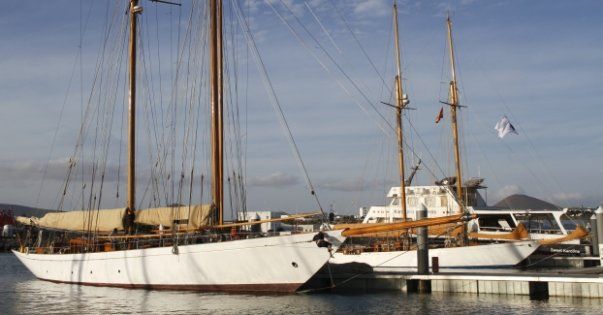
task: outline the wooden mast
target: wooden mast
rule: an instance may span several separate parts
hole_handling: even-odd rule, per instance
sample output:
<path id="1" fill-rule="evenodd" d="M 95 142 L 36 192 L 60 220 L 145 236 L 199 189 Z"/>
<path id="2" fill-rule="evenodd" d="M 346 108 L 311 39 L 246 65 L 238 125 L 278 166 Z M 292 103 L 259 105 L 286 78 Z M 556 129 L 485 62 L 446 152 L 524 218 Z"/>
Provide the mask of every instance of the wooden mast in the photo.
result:
<path id="1" fill-rule="evenodd" d="M 136 100 L 136 62 L 137 22 L 137 17 L 142 11 L 142 7 L 138 6 L 138 0 L 130 0 L 130 6 L 129 10 L 130 18 L 129 56 L 129 99 L 128 122 L 128 166 L 127 189 L 127 195 L 126 206 L 134 212 L 136 204 L 135 155 L 135 142 Z"/>
<path id="2" fill-rule="evenodd" d="M 216 214 L 216 222 L 219 226 L 223 224 L 223 83 L 222 66 L 223 62 L 222 45 L 222 0 L 209 0 L 210 23 L 209 33 L 210 47 L 210 78 L 211 100 L 211 147 L 212 179 L 211 183 L 212 193 L 212 205 Z"/>
<path id="3" fill-rule="evenodd" d="M 403 137 L 402 112 L 407 103 L 404 97 L 402 85 L 401 57 L 400 50 L 398 24 L 398 14 L 396 1 L 394 1 L 393 9 L 394 31 L 396 50 L 397 74 L 395 81 L 396 85 L 396 99 L 397 103 L 396 114 L 397 139 L 398 145 L 399 183 L 400 181 L 400 199 L 403 221 L 407 221 L 407 212 L 405 184 L 405 171 L 404 160 Z"/>
<path id="4" fill-rule="evenodd" d="M 452 36 L 452 27 L 450 17 L 448 17 L 447 20 L 448 35 L 451 71 L 451 77 L 449 95 L 449 103 L 451 110 L 451 122 L 454 145 L 454 153 L 456 169 L 457 197 L 461 205 L 460 211 L 463 211 L 462 178 L 460 156 L 457 117 L 457 109 L 459 106 L 458 93 L 456 77 L 456 73 L 454 51 Z"/>
<path id="5" fill-rule="evenodd" d="M 462 177 L 459 144 L 458 126 L 457 119 L 457 109 L 459 106 L 458 90 L 457 86 L 453 39 L 452 38 L 452 24 L 449 15 L 447 21 L 448 36 L 451 71 L 451 76 L 449 96 L 449 103 L 451 110 L 451 122 L 454 146 L 454 153 L 456 168 L 456 178 L 457 198 L 459 205 L 459 213 L 463 213 L 465 210 L 463 193 L 462 188 Z M 462 228 L 462 237 L 463 235 L 462 243 L 466 243 L 467 227 L 463 223 Z"/>

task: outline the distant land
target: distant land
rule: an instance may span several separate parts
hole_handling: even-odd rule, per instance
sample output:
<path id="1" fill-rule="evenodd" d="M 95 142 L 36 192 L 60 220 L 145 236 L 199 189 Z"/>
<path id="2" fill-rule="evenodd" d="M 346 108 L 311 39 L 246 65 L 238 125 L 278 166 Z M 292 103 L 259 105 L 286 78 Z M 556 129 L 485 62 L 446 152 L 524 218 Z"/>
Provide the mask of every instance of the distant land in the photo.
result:
<path id="1" fill-rule="evenodd" d="M 57 210 L 42 209 L 26 206 L 21 205 L 9 204 L 0 203 L 0 210 L 11 210 L 14 216 L 24 216 L 29 217 L 31 216 L 40 217 L 49 212 L 53 212 Z"/>

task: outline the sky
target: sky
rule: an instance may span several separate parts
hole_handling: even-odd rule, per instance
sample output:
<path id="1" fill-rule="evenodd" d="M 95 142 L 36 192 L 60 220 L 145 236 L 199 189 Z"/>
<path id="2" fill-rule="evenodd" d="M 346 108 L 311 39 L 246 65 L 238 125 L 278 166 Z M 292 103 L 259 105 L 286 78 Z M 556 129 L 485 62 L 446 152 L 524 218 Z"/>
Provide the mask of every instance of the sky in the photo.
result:
<path id="1" fill-rule="evenodd" d="M 424 185 L 454 173 L 448 107 L 442 123 L 433 123 L 446 97 L 450 73 L 446 42 L 445 18 L 449 11 L 453 22 L 453 33 L 462 108 L 460 116 L 463 177 L 485 177 L 487 202 L 491 204 L 510 194 L 524 193 L 564 206 L 594 206 L 603 203 L 603 190 L 599 179 L 603 177 L 602 97 L 603 77 L 603 4 L 599 1 L 398 1 L 404 88 L 414 110 L 406 111 L 405 125 L 407 169 L 420 157 L 423 162 L 413 184 Z M 341 213 L 356 214 L 359 207 L 386 203 L 385 195 L 397 179 L 396 148 L 393 110 L 380 102 L 393 103 L 391 88 L 395 77 L 391 0 L 328 1 L 324 0 L 254 0 L 237 2 L 247 21 L 256 46 L 317 197 L 311 195 L 306 178 L 273 102 L 259 66 L 235 17 L 231 1 L 226 1 L 228 48 L 237 52 L 226 60 L 229 76 L 228 91 L 237 95 L 237 101 L 227 100 L 229 109 L 240 109 L 238 138 L 242 138 L 247 209 L 303 212 L 315 210 L 318 206 Z M 87 127 L 99 129 L 105 146 L 106 184 L 101 200 L 103 208 L 123 205 L 124 171 L 124 36 L 125 1 L 32 1 L 3 2 L 0 21 L 0 202 L 50 208 L 77 208 L 88 199 L 75 192 L 60 206 L 69 160 L 74 151 L 86 107 L 97 110 Z M 141 82 L 139 88 L 139 199 L 142 205 L 152 199 L 149 188 L 155 143 L 150 135 L 160 127 L 145 121 L 145 111 L 168 109 L 170 96 L 177 92 L 178 127 L 186 126 L 186 104 L 186 87 L 206 86 L 204 53 L 193 54 L 179 47 L 205 46 L 197 42 L 184 46 L 191 2 L 182 0 L 182 7 L 142 1 L 141 34 Z M 201 124 L 196 148 L 173 164 L 198 163 L 207 171 L 207 124 Z M 493 126 L 506 115 L 520 134 L 499 139 Z M 175 77 L 183 76 L 178 60 L 203 69 L 171 89 Z M 174 138 L 172 151 L 183 153 L 192 140 L 182 140 L 189 131 L 183 129 Z M 195 197 L 208 199 L 208 183 L 201 184 L 194 182 Z M 89 155 L 77 164 L 88 179 L 93 159 Z M 73 179 L 71 189 L 98 190 Z M 193 116 L 205 121 L 208 108 L 201 108 Z M 92 131 L 81 150 L 92 148 Z M 231 161 L 226 173 L 240 172 Z M 183 201 L 173 193 L 166 202 Z M 109 24 L 119 25 L 106 32 Z M 241 192 L 227 191 L 232 196 Z"/>

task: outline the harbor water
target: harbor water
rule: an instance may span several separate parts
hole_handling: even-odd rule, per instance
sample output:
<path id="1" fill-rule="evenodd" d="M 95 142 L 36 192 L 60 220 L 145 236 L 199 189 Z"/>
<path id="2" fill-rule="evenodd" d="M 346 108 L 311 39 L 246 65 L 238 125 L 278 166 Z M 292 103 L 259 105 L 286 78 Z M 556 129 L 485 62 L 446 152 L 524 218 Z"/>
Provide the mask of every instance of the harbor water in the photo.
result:
<path id="1" fill-rule="evenodd" d="M 444 314 L 543 314 L 556 313 L 579 314 L 601 314 L 603 310 L 603 300 L 591 299 L 552 298 L 547 301 L 532 301 L 526 296 L 518 296 L 455 294 L 447 294 L 435 293 L 427 295 L 410 294 L 394 291 L 368 292 L 350 292 L 340 293 L 326 292 L 309 294 L 277 295 L 226 294 L 141 290 L 96 287 L 61 284 L 56 284 L 35 279 L 19 262 L 13 254 L 0 254 L 0 314 L 199 314 Z"/>

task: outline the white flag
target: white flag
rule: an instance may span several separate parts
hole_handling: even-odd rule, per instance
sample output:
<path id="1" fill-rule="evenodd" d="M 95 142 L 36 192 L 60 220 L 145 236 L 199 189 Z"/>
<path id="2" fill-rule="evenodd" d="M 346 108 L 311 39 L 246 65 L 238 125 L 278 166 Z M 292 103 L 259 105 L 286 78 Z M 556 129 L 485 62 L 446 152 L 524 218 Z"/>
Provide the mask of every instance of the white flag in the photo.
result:
<path id="1" fill-rule="evenodd" d="M 495 128 L 498 132 L 498 136 L 501 138 L 510 133 L 518 134 L 514 127 L 507 118 L 506 116 L 502 116 L 504 117 L 496 124 Z"/>

